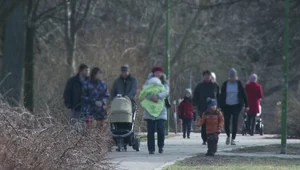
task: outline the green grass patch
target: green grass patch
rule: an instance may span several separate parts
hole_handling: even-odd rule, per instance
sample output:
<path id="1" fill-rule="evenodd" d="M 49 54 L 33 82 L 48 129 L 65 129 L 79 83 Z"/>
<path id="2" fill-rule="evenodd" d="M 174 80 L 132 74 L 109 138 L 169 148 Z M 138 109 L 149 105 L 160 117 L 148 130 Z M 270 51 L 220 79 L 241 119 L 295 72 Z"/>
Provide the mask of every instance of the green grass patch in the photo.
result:
<path id="1" fill-rule="evenodd" d="M 275 153 L 279 154 L 281 150 L 281 145 L 279 144 L 273 144 L 275 145 L 258 146 L 242 148 L 230 151 L 232 153 L 271 153 L 275 154 Z M 300 155 L 300 143 L 296 143 L 298 144 L 288 144 L 287 154 L 294 155 Z"/>
<path id="2" fill-rule="evenodd" d="M 147 140 L 147 135 L 138 135 L 138 137 L 139 137 L 141 142 L 146 142 Z M 175 134 L 170 134 L 164 138 L 167 138 L 165 139 L 175 137 L 179 135 Z M 157 139 L 157 136 L 155 136 L 155 139 Z"/>
<path id="3" fill-rule="evenodd" d="M 293 159 L 271 158 L 264 158 L 242 157 L 219 156 L 211 157 L 207 157 L 203 155 L 198 156 L 194 157 L 181 161 L 169 166 L 164 168 L 163 170 L 300 170 L 300 159 Z"/>

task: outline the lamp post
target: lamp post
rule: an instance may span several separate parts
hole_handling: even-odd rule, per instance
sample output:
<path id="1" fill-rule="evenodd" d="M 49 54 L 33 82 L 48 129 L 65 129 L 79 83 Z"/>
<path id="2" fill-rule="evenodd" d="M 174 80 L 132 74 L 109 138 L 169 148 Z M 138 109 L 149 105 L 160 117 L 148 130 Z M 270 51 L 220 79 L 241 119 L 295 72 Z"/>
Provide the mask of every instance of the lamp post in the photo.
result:
<path id="1" fill-rule="evenodd" d="M 289 14 L 290 2 L 289 0 L 285 0 L 285 4 L 284 21 L 284 38 L 283 53 L 284 51 L 283 58 L 283 68 L 282 66 L 283 72 L 283 81 L 282 104 L 282 112 L 281 137 L 281 154 L 286 154 L 287 152 L 287 119 L 288 99 L 288 68 L 289 48 Z"/>
<path id="2" fill-rule="evenodd" d="M 166 8 L 166 39 L 166 55 L 165 68 L 165 72 L 168 80 L 170 80 L 170 48 L 170 31 L 169 24 L 170 26 L 169 19 L 169 15 L 170 9 L 169 4 L 169 0 L 165 0 Z M 167 120 L 165 125 L 166 127 L 166 131 L 165 135 L 168 135 L 169 131 L 169 125 L 170 115 L 170 111 L 168 108 L 167 113 Z"/>

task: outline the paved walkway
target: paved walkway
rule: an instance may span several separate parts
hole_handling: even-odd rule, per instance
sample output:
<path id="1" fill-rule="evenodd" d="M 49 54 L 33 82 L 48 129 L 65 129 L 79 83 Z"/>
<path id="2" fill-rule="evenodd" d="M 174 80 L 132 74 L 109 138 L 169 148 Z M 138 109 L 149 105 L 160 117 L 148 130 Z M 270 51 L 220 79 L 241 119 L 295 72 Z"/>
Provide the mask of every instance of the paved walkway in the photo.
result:
<path id="1" fill-rule="evenodd" d="M 180 136 L 182 135 L 171 138 L 166 139 L 165 146 L 165 150 L 164 154 L 159 154 L 157 153 L 153 155 L 148 155 L 147 147 L 145 142 L 141 144 L 141 152 L 136 152 L 129 148 L 127 152 L 121 152 L 123 153 L 115 152 L 110 152 L 109 156 L 112 160 L 112 162 L 118 164 L 118 169 L 123 170 L 152 170 L 161 167 L 167 163 L 175 161 L 179 159 L 183 159 L 192 156 L 194 156 L 200 153 L 206 153 L 208 147 L 201 145 L 201 135 L 198 133 L 193 133 L 191 136 L 192 139 L 184 139 Z M 225 145 L 226 136 L 221 133 L 218 148 L 219 146 L 219 151 L 223 151 L 230 150 L 243 147 L 256 146 L 263 145 L 276 144 L 280 144 L 280 139 L 266 139 L 266 137 L 272 137 L 269 135 L 265 135 L 264 137 L 258 136 L 237 136 L 236 142 L 237 146 Z M 300 140 L 288 140 L 288 143 L 300 143 Z M 222 154 L 228 154 L 226 153 L 219 153 Z"/>

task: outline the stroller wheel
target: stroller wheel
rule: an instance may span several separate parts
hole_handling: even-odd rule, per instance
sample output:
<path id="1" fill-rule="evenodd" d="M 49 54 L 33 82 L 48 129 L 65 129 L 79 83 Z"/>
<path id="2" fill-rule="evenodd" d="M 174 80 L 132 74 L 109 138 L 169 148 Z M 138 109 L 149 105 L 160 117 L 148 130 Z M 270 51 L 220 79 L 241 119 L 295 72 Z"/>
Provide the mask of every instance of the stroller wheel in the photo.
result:
<path id="1" fill-rule="evenodd" d="M 264 125 L 262 125 L 260 129 L 260 135 L 263 136 L 264 134 Z"/>
<path id="2" fill-rule="evenodd" d="M 134 142 L 133 149 L 137 151 L 137 152 L 140 151 L 140 139 L 139 138 L 135 138 Z"/>

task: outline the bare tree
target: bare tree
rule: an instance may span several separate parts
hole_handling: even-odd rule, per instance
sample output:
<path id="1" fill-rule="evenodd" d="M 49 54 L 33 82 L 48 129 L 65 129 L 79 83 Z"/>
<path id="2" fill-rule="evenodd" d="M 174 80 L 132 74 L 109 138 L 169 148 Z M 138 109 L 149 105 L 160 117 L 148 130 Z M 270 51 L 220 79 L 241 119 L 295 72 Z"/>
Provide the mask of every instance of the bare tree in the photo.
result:
<path id="1" fill-rule="evenodd" d="M 4 36 L 3 55 L 4 53 L 3 60 L 3 65 L 1 79 L 2 80 L 0 84 L 2 95 L 9 100 L 11 105 L 17 105 L 21 100 L 22 85 L 23 75 L 23 64 L 25 52 L 25 31 L 26 29 L 24 20 L 25 14 L 25 5 L 20 5 L 15 7 L 13 2 L 9 0 L 6 0 L 3 5 L 8 9 L 14 9 L 13 11 L 9 12 L 4 24 Z"/>
<path id="2" fill-rule="evenodd" d="M 65 17 L 64 21 L 65 39 L 65 44 L 67 52 L 67 64 L 69 65 L 71 73 L 75 73 L 76 71 L 76 57 L 75 59 L 76 51 L 77 33 L 82 26 L 85 20 L 94 1 L 92 0 L 65 0 Z"/>

